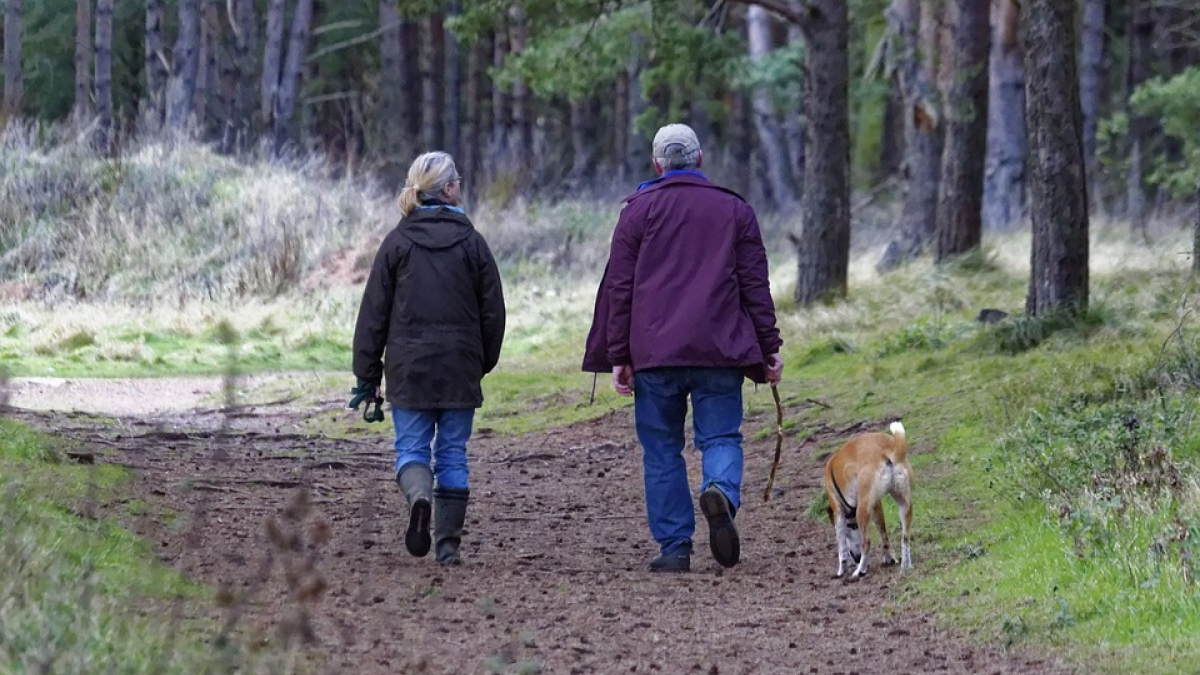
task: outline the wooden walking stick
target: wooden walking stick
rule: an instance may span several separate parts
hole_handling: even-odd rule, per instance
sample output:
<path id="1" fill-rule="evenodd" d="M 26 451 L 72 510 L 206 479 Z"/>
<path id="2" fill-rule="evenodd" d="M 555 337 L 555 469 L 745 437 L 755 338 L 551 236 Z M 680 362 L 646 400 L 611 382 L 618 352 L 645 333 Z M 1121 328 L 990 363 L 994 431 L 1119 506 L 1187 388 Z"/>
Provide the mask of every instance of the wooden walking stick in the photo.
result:
<path id="1" fill-rule="evenodd" d="M 766 488 L 764 492 L 764 501 L 769 501 L 771 492 L 773 485 L 780 458 L 784 434 L 783 431 L 783 408 L 777 386 L 773 385 L 771 387 L 776 409 L 776 419 L 777 423 L 776 434 L 776 442 L 773 462 L 772 463 Z"/>

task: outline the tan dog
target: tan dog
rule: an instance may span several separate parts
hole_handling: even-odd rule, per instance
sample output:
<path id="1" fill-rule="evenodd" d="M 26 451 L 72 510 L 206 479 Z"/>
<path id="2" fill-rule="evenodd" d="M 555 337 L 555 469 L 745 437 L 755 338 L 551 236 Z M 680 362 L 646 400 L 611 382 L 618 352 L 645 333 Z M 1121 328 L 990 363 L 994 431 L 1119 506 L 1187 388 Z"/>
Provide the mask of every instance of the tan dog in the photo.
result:
<path id="1" fill-rule="evenodd" d="M 826 461 L 824 484 L 837 540 L 839 564 L 835 578 L 843 578 L 847 561 L 853 559 L 859 564 L 851 576 L 852 581 L 867 576 L 869 547 L 868 529 L 874 517 L 884 550 L 884 566 L 898 562 L 891 553 L 882 504 L 883 495 L 890 494 L 898 503 L 901 522 L 901 570 L 908 571 L 912 566 L 908 537 L 912 514 L 913 471 L 907 459 L 907 442 L 903 425 L 898 420 L 890 425 L 891 435 L 883 433 L 866 433 L 854 436 Z"/>

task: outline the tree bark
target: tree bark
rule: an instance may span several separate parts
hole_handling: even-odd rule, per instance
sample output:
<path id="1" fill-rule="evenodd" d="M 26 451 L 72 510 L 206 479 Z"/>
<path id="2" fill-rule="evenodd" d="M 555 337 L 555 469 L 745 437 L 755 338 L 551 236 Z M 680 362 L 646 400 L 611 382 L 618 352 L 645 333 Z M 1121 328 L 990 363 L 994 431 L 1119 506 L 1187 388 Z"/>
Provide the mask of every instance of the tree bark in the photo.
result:
<path id="1" fill-rule="evenodd" d="M 629 102 L 630 77 L 626 70 L 622 70 L 617 74 L 614 86 L 612 112 L 612 126 L 613 130 L 611 151 L 612 157 L 612 164 L 616 169 L 616 176 L 619 183 L 626 182 L 628 174 L 628 167 L 626 159 L 630 123 L 629 118 L 630 107 Z"/>
<path id="2" fill-rule="evenodd" d="M 446 72 L 443 123 L 443 146 L 457 161 L 461 160 L 461 112 L 462 62 L 460 44 L 452 31 L 446 31 L 444 51 L 445 55 L 445 74 Z M 459 3 L 452 1 L 447 15 L 454 17 L 460 13 Z"/>
<path id="3" fill-rule="evenodd" d="M 260 105 L 260 115 L 264 128 L 272 127 L 280 83 L 284 36 L 286 5 L 286 0 L 269 0 L 267 9 Z"/>
<path id="4" fill-rule="evenodd" d="M 512 120 L 511 98 L 500 83 L 493 80 L 492 93 L 492 129 L 488 157 L 483 158 L 484 163 L 493 167 L 489 173 L 493 177 L 496 165 L 507 157 L 510 140 L 510 132 Z M 509 52 L 508 25 L 497 26 L 493 47 L 493 68 L 497 71 L 502 70 Z"/>
<path id="5" fill-rule="evenodd" d="M 167 102 L 167 127 L 176 132 L 183 130 L 187 126 L 194 96 L 199 69 L 200 45 L 200 25 L 199 0 L 179 0 L 179 32 L 173 49 L 171 73 L 168 83 Z"/>
<path id="6" fill-rule="evenodd" d="M 93 50 L 92 6 L 90 0 L 76 0 L 76 29 L 74 65 L 75 69 L 75 93 L 73 113 L 76 120 L 81 121 L 90 115 L 92 110 L 92 72 Z"/>
<path id="7" fill-rule="evenodd" d="M 198 65 L 195 93 L 193 99 L 193 112 L 198 128 L 204 130 L 208 123 L 209 111 L 216 108 L 211 104 L 218 96 L 217 80 L 218 72 L 218 41 L 220 33 L 220 3 L 224 0 L 202 0 Z"/>
<path id="8" fill-rule="evenodd" d="M 111 151 L 113 123 L 113 101 L 111 81 L 112 71 L 112 53 L 114 0 L 97 0 L 95 22 L 95 71 L 94 78 L 96 114 L 97 118 L 95 144 L 103 153 L 107 154 Z"/>
<path id="9" fill-rule="evenodd" d="M 3 112 L 5 117 L 16 117 L 20 115 L 23 96 L 22 50 L 23 44 L 23 0 L 7 0 L 4 22 L 4 75 Z"/>
<path id="10" fill-rule="evenodd" d="M 423 151 L 443 150 L 442 127 L 443 121 L 444 27 L 442 15 L 435 13 L 425 18 L 425 25 L 422 31 L 421 60 L 422 86 L 422 137 Z"/>
<path id="11" fill-rule="evenodd" d="M 802 95 L 797 104 L 797 109 L 794 114 L 784 115 L 782 129 L 786 145 L 790 174 L 792 175 L 796 198 L 801 200 L 804 192 L 805 160 L 805 109 Z M 795 45 L 803 42 L 803 36 L 800 27 L 794 24 L 789 24 L 787 31 L 788 45 Z"/>
<path id="12" fill-rule="evenodd" d="M 225 94 L 231 97 L 226 104 L 227 114 L 222 145 L 225 152 L 230 153 L 247 147 L 252 131 L 252 113 L 256 92 L 256 65 L 257 22 L 253 0 L 230 0 L 229 35 L 227 40 L 232 66 L 232 94 Z"/>
<path id="13" fill-rule="evenodd" d="M 1129 152 L 1129 167 L 1127 187 L 1127 212 L 1134 234 L 1140 234 L 1144 239 L 1147 235 L 1148 203 L 1145 186 L 1145 164 L 1148 140 L 1155 124 L 1150 117 L 1136 114 L 1132 106 L 1128 104 L 1130 145 Z M 1127 84 L 1128 88 L 1127 94 L 1130 99 L 1138 87 L 1152 77 L 1152 69 L 1154 30 L 1154 9 L 1153 0 L 1130 0 L 1129 46 L 1130 50 Z"/>
<path id="14" fill-rule="evenodd" d="M 281 76 L 276 105 L 273 116 L 275 150 L 280 151 L 292 138 L 291 124 L 301 83 L 303 70 L 305 66 L 309 39 L 313 16 L 313 0 L 298 0 L 293 17 L 286 56 Z"/>
<path id="15" fill-rule="evenodd" d="M 484 97 L 483 86 L 484 69 L 490 51 L 484 39 L 479 38 L 472 44 L 468 55 L 467 74 L 465 94 L 465 121 L 462 138 L 462 156 L 460 166 L 462 171 L 474 182 L 480 174 L 478 170 L 482 131 L 484 129 L 482 103 Z"/>
<path id="16" fill-rule="evenodd" d="M 940 263 L 978 248 L 981 242 L 982 224 L 982 203 L 988 120 L 988 60 L 990 37 L 989 4 L 978 0 L 952 0 L 948 8 L 953 28 L 953 45 L 949 59 L 953 75 L 943 108 L 946 122 L 937 212 L 937 240 L 936 261 Z"/>
<path id="17" fill-rule="evenodd" d="M 901 253 L 896 257 L 902 260 L 918 255 L 933 241 L 936 234 L 936 218 L 943 146 L 943 125 L 941 99 L 936 83 L 939 68 L 938 57 L 940 53 L 940 25 L 937 10 L 940 5 L 933 0 L 923 0 L 918 4 L 906 1 L 901 3 L 905 19 L 902 31 L 906 53 L 904 71 L 906 75 L 906 129 L 905 188 L 904 205 L 899 228 L 906 241 L 896 244 Z"/>
<path id="18" fill-rule="evenodd" d="M 147 92 L 146 97 L 149 113 L 149 121 L 153 131 L 157 131 L 165 121 L 167 81 L 168 77 L 167 62 L 163 39 L 163 27 L 165 23 L 165 13 L 163 0 L 147 0 L 145 22 L 145 63 Z"/>
<path id="19" fill-rule="evenodd" d="M 378 118 L 380 122 L 382 172 L 386 181 L 390 184 L 402 185 L 407 167 L 405 163 L 409 153 L 406 147 L 406 130 L 403 124 L 404 117 L 402 51 L 402 22 L 395 0 L 380 0 L 378 9 L 380 26 L 380 65 L 379 106 Z"/>
<path id="20" fill-rule="evenodd" d="M 528 84 L 522 77 L 515 77 L 512 89 L 512 107 L 514 138 L 510 139 L 513 147 L 513 160 L 523 173 L 528 174 L 533 153 L 533 144 L 531 102 L 531 96 Z M 526 15 L 520 7 L 514 7 L 510 12 L 511 24 L 510 55 L 515 57 L 522 53 L 526 47 L 528 36 L 528 25 Z"/>
<path id="21" fill-rule="evenodd" d="M 401 24 L 401 77 L 402 115 L 400 119 L 403 130 L 410 142 L 409 152 L 414 154 L 422 136 L 422 108 L 423 88 L 421 76 L 421 38 L 419 26 L 415 21 L 405 20 Z"/>
<path id="22" fill-rule="evenodd" d="M 791 173 L 782 132 L 778 123 L 769 92 L 765 86 L 755 88 L 752 97 L 753 119 L 764 161 L 767 176 L 775 207 L 782 211 L 791 211 L 795 201 L 794 181 Z M 755 62 L 764 59 L 771 50 L 771 19 L 766 9 L 756 5 L 748 8 L 746 18 L 750 59 Z"/>
<path id="23" fill-rule="evenodd" d="M 652 139 L 647 138 L 638 127 L 638 120 L 645 113 L 649 106 L 646 94 L 645 72 L 648 64 L 644 63 L 641 56 L 646 39 L 643 34 L 634 34 L 635 58 L 631 59 L 628 69 L 628 110 L 625 117 L 627 129 L 623 159 L 628 171 L 635 177 L 646 176 L 651 169 Z"/>
<path id="24" fill-rule="evenodd" d="M 570 133 L 572 157 L 572 162 L 570 172 L 570 180 L 574 193 L 590 179 L 595 161 L 596 147 L 593 139 L 594 135 L 590 101 L 587 97 L 583 97 L 570 102 Z"/>
<path id="25" fill-rule="evenodd" d="M 1088 212 L 1081 130 L 1082 116 L 1076 67 L 1074 3 L 1057 0 L 1023 0 L 1021 8 L 1020 27 L 1026 74 L 1026 108 L 1030 162 L 1030 208 L 1033 225 L 1030 280 L 1025 311 L 1032 316 L 1060 311 L 1075 315 L 1086 311 L 1088 300 Z"/>
<path id="26" fill-rule="evenodd" d="M 813 0 L 809 5 L 807 30 L 808 46 L 806 51 L 805 106 L 807 116 L 805 192 L 803 202 L 803 227 L 798 240 L 798 276 L 794 299 L 801 305 L 842 297 L 846 294 L 850 239 L 849 176 L 850 160 L 848 86 L 848 9 L 844 0 Z"/>
<path id="27" fill-rule="evenodd" d="M 1025 143 L 1024 110 L 1025 77 L 1018 33 L 1018 8 L 1016 0 L 1000 0 L 997 8 L 990 62 L 990 82 L 988 111 L 986 175 L 984 189 L 983 224 L 989 228 L 1004 228 L 1020 221 L 1024 217 L 1026 148 Z"/>
<path id="28" fill-rule="evenodd" d="M 1088 191 L 1093 209 L 1099 205 L 1100 199 L 1097 177 L 1097 130 L 1104 87 L 1105 19 L 1107 0 L 1083 0 L 1080 76 L 1080 88 L 1084 158 Z"/>

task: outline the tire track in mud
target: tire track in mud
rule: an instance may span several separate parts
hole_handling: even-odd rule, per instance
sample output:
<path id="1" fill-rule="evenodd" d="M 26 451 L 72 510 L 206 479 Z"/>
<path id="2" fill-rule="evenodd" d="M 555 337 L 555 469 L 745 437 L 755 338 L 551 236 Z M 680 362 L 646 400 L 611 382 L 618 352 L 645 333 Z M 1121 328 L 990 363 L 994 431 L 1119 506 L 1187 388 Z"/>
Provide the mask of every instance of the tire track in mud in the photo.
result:
<path id="1" fill-rule="evenodd" d="M 299 432 L 303 419 L 331 411 L 281 408 L 233 416 L 186 413 L 102 421 L 80 414 L 56 417 L 15 410 L 14 415 L 43 430 L 77 439 L 98 462 L 128 465 L 137 476 L 127 497 L 145 504 L 136 517 L 121 502 L 106 505 L 106 512 L 154 543 L 161 559 L 218 590 L 218 607 L 196 609 L 223 619 L 238 616 L 237 635 L 249 641 L 303 637 L 320 671 L 366 673 L 814 673 L 1066 673 L 1056 659 L 1011 652 L 961 635 L 947 635 L 926 612 L 896 612 L 886 599 L 906 584 L 896 568 L 873 567 L 867 581 L 849 585 L 829 579 L 836 559 L 830 528 L 803 513 L 820 485 L 820 462 L 809 451 L 817 442 L 857 430 L 820 427 L 804 443 L 786 445 L 773 499 L 765 504 L 758 495 L 774 450 L 774 439 L 749 440 L 753 431 L 775 423 L 766 417 L 747 421 L 745 500 L 737 521 L 743 538 L 743 563 L 726 571 L 710 559 L 701 516 L 690 575 L 651 575 L 645 567 L 656 551 L 645 525 L 640 458 L 629 412 L 612 412 L 588 422 L 512 438 L 479 433 L 470 445 L 472 496 L 463 543 L 464 567 L 446 569 L 403 552 L 404 503 L 394 482 L 386 429 L 364 439 L 337 440 Z M 920 521 L 917 517 L 916 573 L 921 574 Z M 688 448 L 689 468 L 698 471 L 698 457 Z"/>

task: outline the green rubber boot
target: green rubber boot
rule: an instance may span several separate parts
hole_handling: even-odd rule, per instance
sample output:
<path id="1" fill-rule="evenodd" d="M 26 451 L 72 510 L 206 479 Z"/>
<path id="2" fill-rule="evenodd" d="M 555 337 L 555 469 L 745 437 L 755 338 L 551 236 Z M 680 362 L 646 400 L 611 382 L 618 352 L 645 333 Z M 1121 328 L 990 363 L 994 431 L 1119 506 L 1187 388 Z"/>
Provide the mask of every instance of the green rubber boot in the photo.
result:
<path id="1" fill-rule="evenodd" d="M 412 462 L 405 465 L 397 475 L 397 481 L 407 501 L 409 509 L 409 521 L 405 536 L 405 545 L 408 552 L 415 557 L 423 557 L 430 551 L 431 545 L 430 524 L 432 511 L 431 500 L 433 489 L 433 475 L 429 466 L 416 462 Z"/>
<path id="2" fill-rule="evenodd" d="M 434 534 L 436 549 L 436 562 L 445 565 L 458 565 L 462 563 L 459 550 L 470 492 L 469 489 L 439 488 L 434 493 L 435 508 L 434 513 Z"/>

